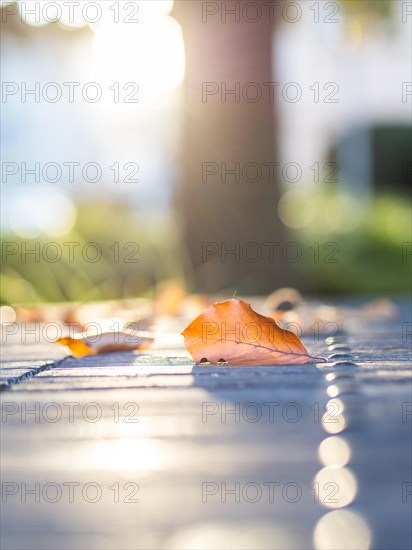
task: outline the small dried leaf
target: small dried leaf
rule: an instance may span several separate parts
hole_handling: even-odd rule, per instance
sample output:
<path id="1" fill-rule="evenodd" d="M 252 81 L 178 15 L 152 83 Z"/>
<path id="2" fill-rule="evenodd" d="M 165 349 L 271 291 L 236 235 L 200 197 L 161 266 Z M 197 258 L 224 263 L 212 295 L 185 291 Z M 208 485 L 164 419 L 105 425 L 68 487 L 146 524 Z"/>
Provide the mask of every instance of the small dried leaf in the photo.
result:
<path id="1" fill-rule="evenodd" d="M 292 332 L 283 329 L 278 326 L 274 319 L 260 315 L 252 309 L 250 305 L 238 299 L 232 299 L 216 303 L 208 308 L 195 319 L 188 326 L 182 333 L 185 339 L 185 346 L 197 363 L 207 361 L 214 364 L 224 361 L 232 365 L 275 365 L 302 364 L 314 358 L 310 355 L 298 337 Z M 324 358 L 315 358 L 320 360 Z"/>
<path id="2" fill-rule="evenodd" d="M 81 333 L 72 337 L 63 337 L 58 339 L 57 342 L 69 348 L 73 355 L 77 357 L 81 357 L 92 354 L 100 354 L 125 351 L 132 351 L 138 349 L 144 349 L 150 346 L 155 338 L 149 333 L 132 331 L 124 332 L 114 331 L 112 332 L 97 333 L 92 335 Z"/>
<path id="3" fill-rule="evenodd" d="M 266 308 L 270 311 L 286 311 L 294 309 L 302 302 L 302 295 L 296 289 L 292 288 L 284 287 L 286 288 L 281 288 L 275 291 L 266 298 L 265 304 Z"/>
<path id="4" fill-rule="evenodd" d="M 163 288 L 157 295 L 155 299 L 154 308 L 157 315 L 161 315 L 172 316 L 177 315 L 179 312 L 186 294 L 184 290 L 180 284 L 176 283 L 171 283 Z"/>

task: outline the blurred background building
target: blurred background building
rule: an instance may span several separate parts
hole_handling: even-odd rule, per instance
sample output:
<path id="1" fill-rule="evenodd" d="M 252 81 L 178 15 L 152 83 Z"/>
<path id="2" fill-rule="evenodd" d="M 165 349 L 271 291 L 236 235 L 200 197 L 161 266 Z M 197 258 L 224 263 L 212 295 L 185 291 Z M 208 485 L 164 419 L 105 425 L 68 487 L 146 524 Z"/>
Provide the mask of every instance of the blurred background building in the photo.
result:
<path id="1" fill-rule="evenodd" d="M 265 293 L 289 282 L 311 293 L 373 293 L 404 292 L 409 288 L 411 225 L 409 194 L 412 172 L 410 26 L 412 19 L 407 2 L 292 2 L 263 15 L 256 24 L 251 21 L 257 2 L 226 2 L 238 8 L 241 17 L 223 16 L 221 2 L 149 0 L 134 2 L 91 2 L 85 13 L 68 2 L 2 2 L 2 182 L 2 303 L 74 300 L 99 300 L 151 294 L 165 281 L 177 280 L 191 291 Z M 204 101 L 201 86 L 206 80 L 219 83 L 219 95 L 225 74 L 228 90 L 235 83 L 257 82 L 263 92 L 263 74 L 276 84 L 273 101 L 257 101 Z M 264 172 L 257 182 L 222 180 L 222 163 L 276 163 L 275 173 Z M 221 113 L 244 122 L 230 138 Z M 204 181 L 204 162 L 219 168 L 214 180 Z M 278 243 L 270 256 L 267 241 Z M 216 45 L 225 46 L 225 55 L 220 56 Z M 255 41 L 264 31 L 269 40 Z M 222 144 L 215 146 L 221 132 Z"/>

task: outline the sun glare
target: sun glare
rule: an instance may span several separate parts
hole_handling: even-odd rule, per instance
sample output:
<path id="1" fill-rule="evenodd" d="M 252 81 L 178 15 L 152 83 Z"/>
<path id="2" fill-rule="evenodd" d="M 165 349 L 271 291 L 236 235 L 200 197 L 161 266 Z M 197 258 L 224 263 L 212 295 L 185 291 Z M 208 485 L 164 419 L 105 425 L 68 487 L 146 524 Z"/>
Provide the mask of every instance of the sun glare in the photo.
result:
<path id="1" fill-rule="evenodd" d="M 134 88 L 125 88 L 126 93 L 133 93 L 132 102 L 154 100 L 174 90 L 183 80 L 185 68 L 184 43 L 180 25 L 169 15 L 173 7 L 173 0 L 161 0 L 139 3 L 113 3 L 100 1 L 84 5 L 74 1 L 57 0 L 56 2 L 44 4 L 30 0 L 25 1 L 19 0 L 18 6 L 22 21 L 32 26 L 41 27 L 53 22 L 68 30 L 89 26 L 94 34 L 92 45 L 94 62 L 91 71 L 96 80 L 113 83 L 118 82 L 121 87 L 133 83 Z M 136 96 L 137 86 L 139 91 Z"/>
<path id="2" fill-rule="evenodd" d="M 137 29 L 129 25 L 116 25 L 106 26 L 96 29 L 93 44 L 94 70 L 97 79 L 112 82 L 118 82 L 124 85 L 131 82 L 140 86 L 135 98 L 147 100 L 154 99 L 174 90 L 183 80 L 185 67 L 183 38 L 180 26 L 172 17 L 165 15 L 160 15 L 142 20 Z"/>

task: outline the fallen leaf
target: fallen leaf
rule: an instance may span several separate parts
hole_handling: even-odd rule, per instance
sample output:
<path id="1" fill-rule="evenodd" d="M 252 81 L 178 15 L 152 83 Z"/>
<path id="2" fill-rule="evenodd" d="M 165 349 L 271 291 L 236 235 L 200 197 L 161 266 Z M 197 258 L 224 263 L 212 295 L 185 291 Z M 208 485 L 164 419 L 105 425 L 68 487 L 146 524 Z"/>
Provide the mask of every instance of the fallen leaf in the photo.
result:
<path id="1" fill-rule="evenodd" d="M 397 318 L 399 312 L 397 306 L 393 302 L 385 298 L 374 300 L 363 305 L 360 310 L 361 317 L 366 319 L 379 320 L 392 320 Z"/>
<path id="2" fill-rule="evenodd" d="M 154 304 L 156 315 L 160 315 L 173 316 L 178 314 L 182 305 L 182 303 L 186 295 L 185 291 L 181 285 L 177 283 L 170 283 L 163 288 L 156 296 Z"/>
<path id="3" fill-rule="evenodd" d="M 39 308 L 32 307 L 34 308 L 17 307 L 16 309 L 17 321 L 25 323 L 39 323 L 44 322 L 44 312 Z"/>
<path id="4" fill-rule="evenodd" d="M 265 302 L 265 305 L 268 311 L 288 311 L 296 308 L 302 301 L 302 295 L 296 289 L 285 287 L 286 288 L 281 288 L 275 291 L 269 295 Z"/>
<path id="5" fill-rule="evenodd" d="M 207 362 L 214 364 L 225 361 L 232 365 L 276 365 L 301 364 L 313 359 L 324 361 L 326 359 L 310 356 L 297 335 L 278 326 L 274 319 L 259 314 L 252 309 L 250 305 L 238 299 L 232 299 L 216 303 L 208 308 L 190 323 L 182 333 L 185 339 L 186 348 L 197 363 Z"/>
<path id="6" fill-rule="evenodd" d="M 73 309 L 68 311 L 67 311 L 63 317 L 63 323 L 68 326 L 72 328 L 75 332 L 81 332 L 84 330 L 84 326 L 79 323 L 78 317 L 75 310 Z"/>
<path id="7" fill-rule="evenodd" d="M 67 347 L 75 357 L 82 357 L 86 355 L 108 353 L 126 351 L 132 351 L 138 349 L 145 349 L 153 342 L 154 338 L 150 333 L 142 332 L 137 332 L 132 330 L 123 332 L 116 331 L 91 334 L 80 333 L 72 337 L 63 337 L 58 339 L 57 342 Z"/>

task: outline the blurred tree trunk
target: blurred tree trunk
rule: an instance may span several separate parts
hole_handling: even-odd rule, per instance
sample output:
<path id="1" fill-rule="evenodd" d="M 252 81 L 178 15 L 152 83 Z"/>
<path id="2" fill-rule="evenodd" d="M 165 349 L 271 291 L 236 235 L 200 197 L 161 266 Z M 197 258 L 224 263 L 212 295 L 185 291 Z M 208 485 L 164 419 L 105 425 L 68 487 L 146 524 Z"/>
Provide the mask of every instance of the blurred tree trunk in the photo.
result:
<path id="1" fill-rule="evenodd" d="M 267 293 L 280 286 L 293 284 L 290 264 L 282 256 L 284 241 L 283 228 L 278 216 L 279 180 L 267 163 L 276 163 L 274 100 L 270 87 L 262 85 L 274 80 L 272 76 L 271 47 L 274 24 L 267 15 L 255 23 L 227 14 L 226 23 L 222 21 L 221 2 L 203 2 L 196 0 L 175 0 L 174 15 L 183 27 L 186 55 L 186 77 L 184 87 L 184 128 L 182 154 L 182 176 L 176 204 L 195 277 L 194 285 L 197 290 L 211 292 L 232 288 L 244 293 Z M 232 171 L 239 162 L 241 180 L 236 183 L 234 175 L 227 174 L 225 183 L 222 162 Z M 257 163 L 263 175 L 252 183 L 257 173 L 251 165 L 244 179 L 242 168 L 249 162 Z M 218 6 L 219 13 L 205 17 L 204 4 Z M 237 82 L 241 91 L 237 97 L 228 90 L 235 90 Z M 218 92 L 205 96 L 205 83 L 210 83 L 206 89 Z M 254 99 L 259 90 L 263 93 L 258 101 Z M 205 170 L 217 171 L 216 175 L 205 174 Z M 250 82 L 258 86 L 243 87 Z M 240 3 L 226 2 L 228 6 Z"/>

